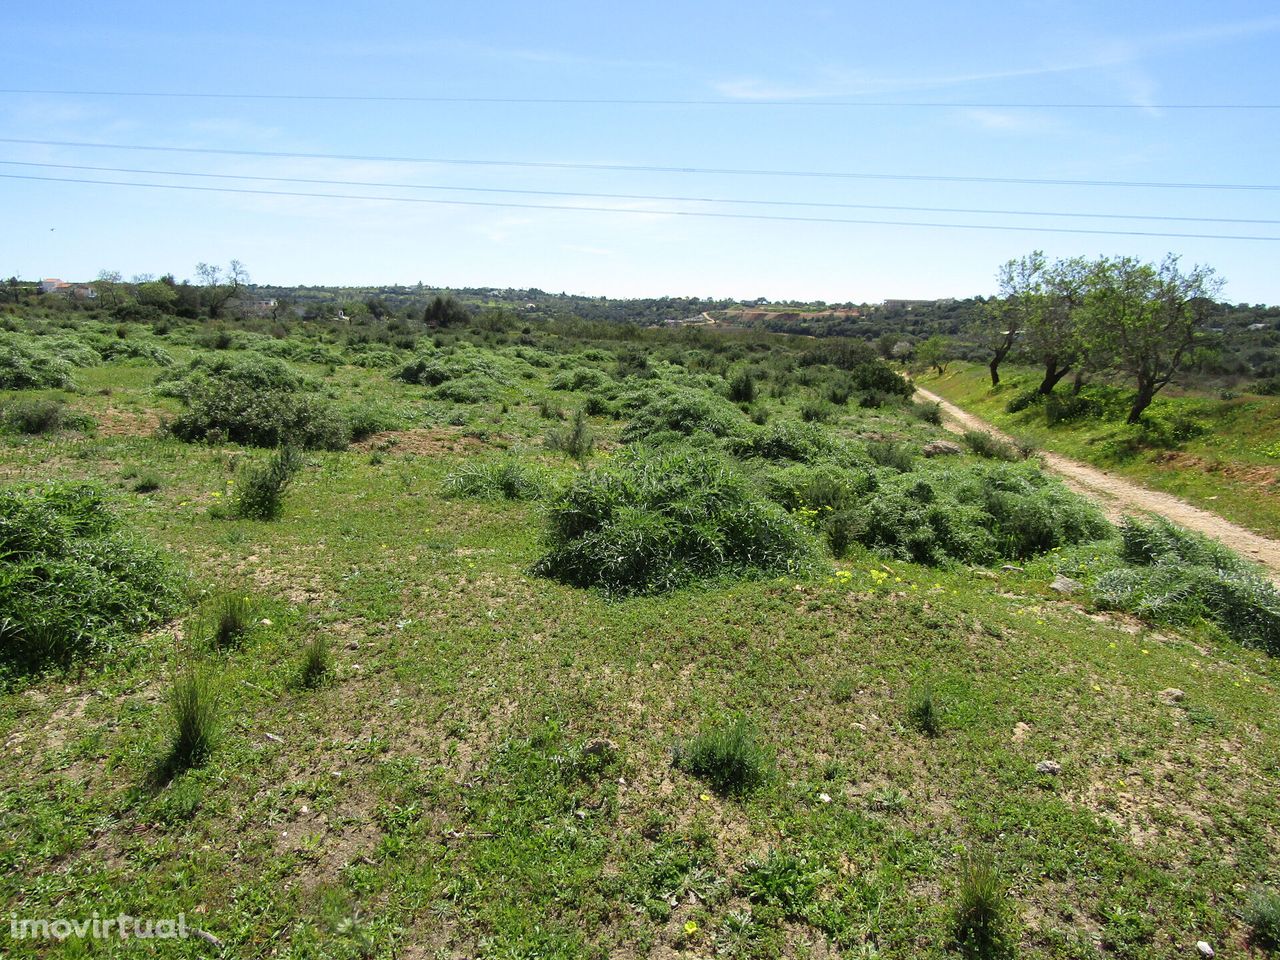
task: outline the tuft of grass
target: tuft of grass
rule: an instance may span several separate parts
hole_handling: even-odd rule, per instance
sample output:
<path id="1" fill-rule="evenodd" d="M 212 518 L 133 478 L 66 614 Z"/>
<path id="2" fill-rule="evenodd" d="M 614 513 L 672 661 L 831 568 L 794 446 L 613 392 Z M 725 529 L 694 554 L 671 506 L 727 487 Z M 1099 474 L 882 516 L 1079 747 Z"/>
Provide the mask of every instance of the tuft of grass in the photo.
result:
<path id="1" fill-rule="evenodd" d="M 1273 890 L 1259 888 L 1253 892 L 1245 911 L 1245 920 L 1250 929 L 1250 940 L 1253 945 L 1267 951 L 1280 951 L 1280 894 Z"/>
<path id="2" fill-rule="evenodd" d="M 910 472 L 914 465 L 914 457 L 910 448 L 905 444 L 886 440 L 884 441 L 872 441 L 867 444 L 867 454 L 873 462 L 880 466 L 891 468 L 903 473 Z"/>
<path id="3" fill-rule="evenodd" d="M 908 705 L 907 718 L 912 727 L 929 737 L 935 737 L 941 732 L 941 718 L 931 682 L 927 681 L 912 692 Z"/>
<path id="4" fill-rule="evenodd" d="M 329 640 L 322 634 L 316 634 L 303 649 L 298 681 L 303 689 L 317 689 L 331 682 L 333 675 L 333 664 Z"/>
<path id="5" fill-rule="evenodd" d="M 218 738 L 220 709 L 218 693 L 207 677 L 193 669 L 182 675 L 175 682 L 169 698 L 172 727 L 172 738 L 166 766 L 169 773 L 173 774 L 203 765 L 212 753 Z"/>
<path id="6" fill-rule="evenodd" d="M 232 514 L 238 518 L 268 521 L 277 519 L 283 510 L 285 492 L 303 466 L 304 458 L 300 450 L 293 446 L 284 446 L 277 450 L 266 463 L 248 471 L 241 481 L 233 506 Z"/>
<path id="7" fill-rule="evenodd" d="M 985 855 L 970 853 L 965 857 L 955 902 L 952 929 L 954 945 L 962 956 L 974 960 L 994 960 L 1012 955 L 1007 931 L 1008 911 L 1006 890 L 997 870 L 990 858 Z"/>
<path id="8" fill-rule="evenodd" d="M 142 494 L 154 492 L 158 490 L 163 486 L 162 481 L 159 475 L 151 472 L 146 472 L 138 475 L 132 483 L 131 488 L 134 492 Z"/>
<path id="9" fill-rule="evenodd" d="M 252 599 L 240 591 L 230 591 L 214 598 L 206 610 L 206 627 L 211 644 L 217 649 L 224 650 L 233 649 L 241 645 L 252 628 L 255 615 L 255 609 Z"/>
<path id="10" fill-rule="evenodd" d="M 744 369 L 735 374 L 729 381 L 728 392 L 729 399 L 736 403 L 750 403 L 755 400 L 758 392 L 756 383 L 750 371 Z"/>
<path id="11" fill-rule="evenodd" d="M 938 402 L 920 401 L 914 401 L 906 408 L 911 416 L 923 422 L 936 426 L 941 426 L 942 422 L 941 406 Z"/>
<path id="12" fill-rule="evenodd" d="M 717 793 L 728 796 L 742 796 L 764 785 L 772 776 L 774 760 L 772 751 L 761 742 L 755 724 L 741 713 L 728 721 L 706 727 L 693 737 L 676 748 L 673 762 L 677 768 L 706 782 Z"/>

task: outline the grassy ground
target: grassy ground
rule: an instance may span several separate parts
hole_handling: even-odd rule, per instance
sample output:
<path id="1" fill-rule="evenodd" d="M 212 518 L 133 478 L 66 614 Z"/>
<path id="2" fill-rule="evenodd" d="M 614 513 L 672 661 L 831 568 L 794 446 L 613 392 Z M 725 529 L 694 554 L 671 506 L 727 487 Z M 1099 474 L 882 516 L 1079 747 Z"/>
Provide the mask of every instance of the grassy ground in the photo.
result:
<path id="1" fill-rule="evenodd" d="M 991 855 L 1010 893 L 1012 934 L 1022 956 L 1155 958 L 1189 954 L 1205 938 L 1225 957 L 1247 955 L 1240 913 L 1251 886 L 1278 878 L 1280 747 L 1276 661 L 1209 630 L 1157 631 L 1052 594 L 1053 554 L 1011 570 L 929 569 L 856 551 L 825 576 L 702 586 L 663 596 L 617 601 L 534 577 L 542 506 L 442 499 L 441 480 L 464 459 L 500 449 L 525 449 L 565 472 L 577 468 L 538 453 L 540 385 L 510 387 L 504 399 L 449 413 L 379 370 L 306 368 L 338 397 L 364 396 L 413 425 L 343 452 L 313 452 L 276 523 L 214 519 L 238 463 L 264 454 L 235 447 L 189 445 L 154 435 L 154 425 L 178 406 L 150 392 L 157 367 L 111 364 L 82 370 L 73 403 L 98 419 L 99 433 L 4 440 L 0 473 L 18 487 L 56 477 L 93 480 L 112 492 L 127 524 L 183 561 L 198 589 L 240 589 L 255 602 L 255 626 L 240 648 L 214 653 L 192 633 L 193 614 L 145 636 L 116 661 L 20 681 L 0 697 L 0 735 L 11 761 L 0 774 L 0 909 L 23 916 L 177 915 L 218 939 L 122 944 L 4 942 L 5 955 L 121 955 L 263 957 L 938 957 L 950 955 L 951 914 L 966 850 Z M 708 722 L 740 713 L 752 718 L 777 757 L 769 785 L 737 801 L 672 767 L 672 747 Z M 209 763 L 158 786 L 150 776 L 166 745 L 168 684 L 195 660 L 220 689 L 224 730 Z M 844 410 L 832 430 L 923 441 L 934 429 L 890 412 Z M 318 635 L 332 643 L 336 681 L 315 691 L 297 685 L 303 646 Z M 911 706 L 928 685 L 942 723 L 932 738 L 907 722 Z M 592 417 L 607 456 L 620 425 Z M 133 492 L 142 472 L 161 480 L 154 492 Z M 1062 764 L 1060 776 L 1035 772 L 1049 758 Z M 617 749 L 581 749 L 602 737 Z"/>
<path id="2" fill-rule="evenodd" d="M 1035 406 L 1011 415 L 1005 408 L 1010 398 L 1040 381 L 1036 372 L 1014 367 L 1003 372 L 1000 387 L 993 391 L 985 366 L 955 363 L 940 377 L 932 373 L 919 378 L 923 386 L 1002 429 L 1035 442 L 1039 446 L 1103 468 L 1182 498 L 1264 535 L 1280 538 L 1280 399 L 1247 395 L 1224 399 L 1179 393 L 1172 388 L 1154 402 L 1150 412 L 1157 416 L 1184 415 L 1205 423 L 1208 431 L 1173 448 L 1153 447 L 1134 450 L 1123 443 L 1134 432 L 1119 420 L 1088 419 L 1048 427 L 1041 408 Z"/>

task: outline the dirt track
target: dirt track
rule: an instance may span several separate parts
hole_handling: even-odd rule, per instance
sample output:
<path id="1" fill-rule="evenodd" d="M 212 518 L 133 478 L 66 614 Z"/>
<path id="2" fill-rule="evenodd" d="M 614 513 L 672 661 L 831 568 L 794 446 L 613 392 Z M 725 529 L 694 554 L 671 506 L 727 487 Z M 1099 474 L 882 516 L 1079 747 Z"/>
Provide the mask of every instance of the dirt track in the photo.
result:
<path id="1" fill-rule="evenodd" d="M 1060 475 L 1070 487 L 1096 501 L 1113 520 L 1138 512 L 1156 514 L 1182 526 L 1209 536 L 1265 567 L 1272 580 L 1280 586 L 1280 542 L 1263 537 L 1171 495 L 1152 490 L 1058 454 L 1042 451 L 1039 455 L 1049 469 Z M 933 393 L 917 387 L 917 393 L 926 399 L 940 404 L 947 429 L 960 433 L 969 430 L 983 430 L 1002 437 L 1008 437 L 987 423 Z"/>

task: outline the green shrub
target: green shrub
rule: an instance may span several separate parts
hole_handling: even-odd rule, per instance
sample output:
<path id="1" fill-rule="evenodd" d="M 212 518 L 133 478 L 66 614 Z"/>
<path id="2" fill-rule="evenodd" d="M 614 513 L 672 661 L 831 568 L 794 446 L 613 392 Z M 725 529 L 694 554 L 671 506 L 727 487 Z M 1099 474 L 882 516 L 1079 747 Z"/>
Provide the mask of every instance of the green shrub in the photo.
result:
<path id="1" fill-rule="evenodd" d="M 0 570 L 0 671 L 25 671 L 107 653 L 146 628 L 157 624 L 176 611 L 183 596 L 174 570 L 152 550 L 122 530 L 102 493 L 90 487 L 54 485 L 31 491 L 0 491 L 0 555 L 6 559 Z"/>
<path id="2" fill-rule="evenodd" d="M 756 429 L 744 428 L 726 441 L 726 447 L 734 456 L 744 459 L 757 458 L 778 461 L 789 461 L 808 463 L 830 458 L 838 458 L 846 452 L 841 443 L 819 426 L 791 421 L 781 421 Z"/>
<path id="3" fill-rule="evenodd" d="M 216 595 L 207 602 L 201 616 L 200 628 L 214 648 L 225 651 L 239 647 L 252 629 L 256 615 L 254 601 L 242 590 L 230 590 Z"/>
<path id="4" fill-rule="evenodd" d="M 283 360 L 249 353 L 240 357 L 214 356 L 203 355 L 193 359 L 185 370 L 172 372 L 161 376 L 156 382 L 156 391 L 162 395 L 188 400 L 195 394 L 207 389 L 211 380 L 247 393 L 294 393 L 311 385 Z"/>
<path id="5" fill-rule="evenodd" d="M 445 355 L 439 354 L 422 355 L 410 361 L 395 374 L 395 378 L 407 383 L 437 387 L 454 380 L 488 381 L 492 384 L 506 384 L 510 382 L 509 370 L 505 366 L 513 361 L 504 361 L 491 353 L 464 346 L 455 353 Z"/>
<path id="6" fill-rule="evenodd" d="M 73 388 L 72 365 L 67 360 L 51 355 L 40 348 L 35 340 L 14 334 L 0 332 L 0 389 L 12 390 L 46 388 Z"/>
<path id="7" fill-rule="evenodd" d="M 304 457 L 298 448 L 286 445 L 273 453 L 267 462 L 247 471 L 239 482 L 232 506 L 232 513 L 236 518 L 270 521 L 278 518 L 283 508 L 284 494 L 304 464 Z"/>
<path id="8" fill-rule="evenodd" d="M 564 391 L 594 390 L 602 387 L 611 382 L 611 378 L 600 370 L 589 367 L 576 367 L 558 373 L 549 380 L 548 387 L 553 390 Z"/>
<path id="9" fill-rule="evenodd" d="M 1094 505 L 1068 491 L 1062 484 L 1027 465 L 958 464 L 881 478 L 878 490 L 855 507 L 858 518 L 858 542 L 892 556 L 927 564 L 942 564 L 954 560 L 970 563 L 988 563 L 1000 559 L 1026 559 L 1063 545 L 1101 539 L 1111 528 Z"/>
<path id="10" fill-rule="evenodd" d="M 834 416 L 835 410 L 830 404 L 823 401 L 805 401 L 800 408 L 800 415 L 802 420 L 807 423 L 823 423 L 829 421 Z"/>
<path id="11" fill-rule="evenodd" d="M 586 459 L 593 453 L 595 442 L 594 435 L 587 424 L 585 409 L 579 408 L 575 413 L 571 423 L 566 427 L 549 431 L 545 439 L 545 445 L 548 449 L 564 453 L 578 462 Z"/>
<path id="12" fill-rule="evenodd" d="M 749 370 L 744 369 L 739 371 L 728 381 L 728 397 L 732 402 L 751 404 L 757 397 L 757 386 L 754 378 Z"/>
<path id="13" fill-rule="evenodd" d="M 270 388 L 253 389 L 233 380 L 216 377 L 197 383 L 187 398 L 188 408 L 170 423 L 169 430 L 175 437 L 190 442 L 232 442 L 261 447 L 297 446 L 307 449 L 344 449 L 350 440 L 350 425 L 327 400 L 286 390 Z"/>
<path id="14" fill-rule="evenodd" d="M 1250 929 L 1250 940 L 1253 945 L 1267 951 L 1280 951 L 1280 895 L 1273 890 L 1260 889 L 1253 891 L 1245 912 L 1245 920 Z"/>
<path id="15" fill-rule="evenodd" d="M 702 432 L 717 437 L 724 437 L 741 430 L 745 422 L 740 410 L 725 399 L 708 392 L 682 388 L 669 389 L 645 394 L 623 432 L 622 441 L 628 443 L 646 439 L 658 434 L 669 432 L 687 436 Z"/>
<path id="16" fill-rule="evenodd" d="M 381 409 L 371 406 L 362 406 L 351 412 L 348 418 L 351 442 L 360 442 L 380 433 L 396 429 L 401 426 L 395 416 Z"/>
<path id="17" fill-rule="evenodd" d="M 528 501 L 540 499 L 548 489 L 548 481 L 543 471 L 512 456 L 499 459 L 467 461 L 446 476 L 443 483 L 443 494 L 449 498 L 486 500 L 497 499 Z"/>
<path id="18" fill-rule="evenodd" d="M 1045 422 L 1051 427 L 1064 423 L 1102 416 L 1104 409 L 1097 399 L 1088 394 L 1069 395 L 1065 396 L 1054 393 L 1044 399 Z"/>
<path id="19" fill-rule="evenodd" d="M 493 401 L 498 395 L 498 383 L 490 378 L 472 375 L 446 381 L 430 391 L 433 398 L 459 404 L 477 404 Z"/>
<path id="20" fill-rule="evenodd" d="M 1018 413 L 1034 405 L 1043 403 L 1047 396 L 1041 393 L 1037 387 L 1030 387 L 1016 393 L 1006 402 L 1005 409 L 1007 413 Z"/>
<path id="21" fill-rule="evenodd" d="M 869 473 L 847 469 L 830 463 L 823 463 L 813 466 L 796 464 L 769 470 L 761 477 L 766 495 L 792 513 L 802 510 L 829 512 L 844 510 L 854 505 L 875 487 L 875 478 Z"/>
<path id="22" fill-rule="evenodd" d="M 1272 655 L 1280 655 L 1280 593 L 1258 570 L 1222 545 L 1160 519 L 1147 522 L 1127 518 L 1121 529 L 1121 558 L 1133 565 L 1103 573 L 1094 583 L 1093 596 L 1099 607 L 1128 611 L 1151 622 L 1183 625 L 1202 620 L 1212 621 L 1236 641 L 1260 647 Z"/>
<path id="23" fill-rule="evenodd" d="M 165 766 L 171 774 L 204 765 L 217 743 L 219 731 L 220 709 L 219 698 L 213 684 L 203 675 L 192 669 L 176 680 L 170 694 L 169 702 L 172 722 L 172 731 L 170 749 Z"/>
<path id="24" fill-rule="evenodd" d="M 0 410 L 0 425 L 4 430 L 26 435 L 38 435 L 68 430 L 87 430 L 93 427 L 93 419 L 72 410 L 62 401 L 50 399 L 18 399 L 5 404 Z"/>
<path id="25" fill-rule="evenodd" d="M 727 722 L 708 726 L 687 741 L 677 746 L 673 764 L 679 769 L 705 782 L 717 793 L 728 796 L 742 796 L 765 784 L 773 776 L 773 752 L 761 743 L 755 725 L 740 713 Z"/>
<path id="26" fill-rule="evenodd" d="M 942 413 L 941 404 L 937 402 L 915 401 L 908 406 L 908 412 L 915 418 L 935 426 L 942 426 Z"/>
<path id="27" fill-rule="evenodd" d="M 968 430 L 963 434 L 962 439 L 966 446 L 975 454 L 984 458 L 1014 462 L 1024 458 L 1017 447 L 1013 444 L 989 432 L 977 430 Z"/>
<path id="28" fill-rule="evenodd" d="M 809 569 L 817 557 L 814 545 L 804 530 L 775 505 L 754 497 L 745 479 L 712 453 L 684 448 L 629 451 L 619 454 L 611 463 L 578 476 L 563 497 L 548 510 L 547 553 L 535 565 L 536 572 L 575 586 L 597 587 L 614 596 L 667 591 L 694 581 L 728 576 L 775 575 Z"/>
<path id="29" fill-rule="evenodd" d="M 771 850 L 765 858 L 753 857 L 747 861 L 740 882 L 742 890 L 752 902 L 776 908 L 788 919 L 803 919 L 807 910 L 814 901 L 819 888 L 831 875 L 829 870 L 812 864 L 805 858 L 786 852 Z"/>
<path id="30" fill-rule="evenodd" d="M 1009 909 L 1006 890 L 994 865 L 988 857 L 970 854 L 964 861 L 952 919 L 952 932 L 954 945 L 962 956 L 974 960 L 988 960 L 1011 956 L 1013 946 L 1007 930 Z"/>
<path id="31" fill-rule="evenodd" d="M 901 473 L 910 472 L 914 466 L 914 454 L 911 448 L 906 444 L 887 440 L 869 442 L 866 448 L 867 454 L 872 461 L 880 466 L 896 470 Z"/>

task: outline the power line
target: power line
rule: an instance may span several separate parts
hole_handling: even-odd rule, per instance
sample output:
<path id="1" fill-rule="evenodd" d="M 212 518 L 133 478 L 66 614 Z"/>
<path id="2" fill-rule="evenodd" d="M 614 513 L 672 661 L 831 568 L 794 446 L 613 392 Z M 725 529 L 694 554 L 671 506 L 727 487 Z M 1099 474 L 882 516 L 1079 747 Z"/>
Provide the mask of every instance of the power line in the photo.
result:
<path id="1" fill-rule="evenodd" d="M 0 143 L 195 154 L 455 165 L 632 172 L 758 176 L 887 181 L 979 183 L 1142 188 L 1211 189 L 1243 191 L 1280 191 L 1280 184 L 1244 184 L 1192 182 L 1094 180 L 938 175 L 925 175 L 765 169 L 721 168 L 575 162 L 442 158 L 321 153 L 100 143 L 96 142 L 46 140 L 18 138 L 0 138 Z"/>
<path id="2" fill-rule="evenodd" d="M 486 193 L 601 199 L 821 208 L 915 212 L 1126 220 L 1273 225 L 1280 224 L 1280 220 L 1265 219 L 1077 212 L 917 206 L 813 201 L 801 201 L 568 191 L 425 184 L 214 173 L 4 160 L 0 160 L 0 165 L 100 172 L 299 184 Z"/>
<path id="3" fill-rule="evenodd" d="M 562 204 L 541 204 L 414 197 L 324 193 L 138 182 L 128 182 L 82 178 L 60 178 L 15 174 L 0 174 L 0 179 L 116 186 L 238 194 L 461 206 L 668 216 L 784 222 L 903 226 L 932 228 L 1097 235 L 1252 241 L 1280 241 L 1280 236 L 1231 235 L 1122 230 L 1098 230 L 1051 227 L 862 219 L 675 210 L 641 210 L 624 208 Z"/>
<path id="4" fill-rule="evenodd" d="M 763 107 L 837 108 L 1038 109 L 1107 110 L 1169 110 L 1174 111 L 1221 110 L 1238 111 L 1280 109 L 1280 103 L 1174 103 L 1152 104 L 1101 102 L 979 102 L 844 100 L 809 100 L 782 98 L 720 99 L 710 98 L 608 98 L 586 97 L 513 97 L 248 93 L 157 91 L 19 89 L 0 89 L 0 95 L 30 95 L 213 100 L 234 100 L 316 102 L 559 105 Z"/>

